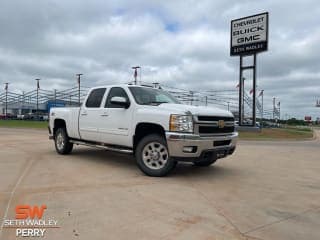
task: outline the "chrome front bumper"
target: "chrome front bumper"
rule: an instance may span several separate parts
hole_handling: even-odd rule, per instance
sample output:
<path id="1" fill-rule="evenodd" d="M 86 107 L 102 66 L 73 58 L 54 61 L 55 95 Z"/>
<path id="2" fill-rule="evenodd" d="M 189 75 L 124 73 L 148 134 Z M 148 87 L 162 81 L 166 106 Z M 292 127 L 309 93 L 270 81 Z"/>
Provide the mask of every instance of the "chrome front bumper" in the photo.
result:
<path id="1" fill-rule="evenodd" d="M 200 157 L 203 153 L 208 151 L 213 152 L 225 151 L 225 156 L 234 152 L 236 145 L 238 137 L 238 133 L 234 132 L 229 134 L 221 135 L 202 136 L 194 134 L 190 134 L 170 132 L 166 132 L 166 136 L 169 153 L 171 157 L 195 158 Z M 184 151 L 189 147 L 191 147 L 195 150 L 191 152 Z M 229 144 L 225 145 L 219 145 L 225 141 Z"/>

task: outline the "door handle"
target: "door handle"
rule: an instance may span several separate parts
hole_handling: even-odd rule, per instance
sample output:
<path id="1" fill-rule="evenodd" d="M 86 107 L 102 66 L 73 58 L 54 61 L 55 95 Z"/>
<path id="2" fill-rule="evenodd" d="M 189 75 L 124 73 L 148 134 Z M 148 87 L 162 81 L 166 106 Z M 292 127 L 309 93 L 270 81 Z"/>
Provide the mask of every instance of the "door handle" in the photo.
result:
<path id="1" fill-rule="evenodd" d="M 85 112 L 81 113 L 81 116 L 84 116 L 89 115 Z"/>
<path id="2" fill-rule="evenodd" d="M 110 115 L 105 113 L 103 114 L 99 115 L 105 117 L 109 116 Z"/>

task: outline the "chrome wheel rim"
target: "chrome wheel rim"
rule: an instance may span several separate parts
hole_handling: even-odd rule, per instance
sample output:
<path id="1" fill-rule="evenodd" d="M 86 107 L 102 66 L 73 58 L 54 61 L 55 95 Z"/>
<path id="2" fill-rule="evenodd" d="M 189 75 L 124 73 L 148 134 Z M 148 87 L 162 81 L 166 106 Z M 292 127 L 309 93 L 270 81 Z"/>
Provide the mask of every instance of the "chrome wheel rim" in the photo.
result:
<path id="1" fill-rule="evenodd" d="M 169 156 L 168 154 L 167 147 L 158 142 L 151 142 L 144 147 L 142 153 L 142 158 L 144 163 L 148 168 L 156 170 L 162 169 L 166 164 L 168 160 Z"/>
<path id="2" fill-rule="evenodd" d="M 58 133 L 58 135 L 56 137 L 56 144 L 58 149 L 61 150 L 64 148 L 65 142 L 64 135 L 63 137 L 62 133 Z"/>

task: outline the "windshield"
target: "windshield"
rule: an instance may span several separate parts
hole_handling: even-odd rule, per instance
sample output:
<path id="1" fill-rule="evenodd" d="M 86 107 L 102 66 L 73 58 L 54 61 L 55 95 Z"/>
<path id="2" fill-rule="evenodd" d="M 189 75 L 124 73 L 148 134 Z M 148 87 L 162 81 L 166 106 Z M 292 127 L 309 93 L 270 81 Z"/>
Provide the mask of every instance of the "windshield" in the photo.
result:
<path id="1" fill-rule="evenodd" d="M 135 99 L 136 102 L 141 105 L 158 105 L 162 103 L 171 103 L 180 104 L 180 102 L 168 93 L 162 90 L 158 89 L 151 88 L 135 87 L 129 87 L 130 90 Z"/>

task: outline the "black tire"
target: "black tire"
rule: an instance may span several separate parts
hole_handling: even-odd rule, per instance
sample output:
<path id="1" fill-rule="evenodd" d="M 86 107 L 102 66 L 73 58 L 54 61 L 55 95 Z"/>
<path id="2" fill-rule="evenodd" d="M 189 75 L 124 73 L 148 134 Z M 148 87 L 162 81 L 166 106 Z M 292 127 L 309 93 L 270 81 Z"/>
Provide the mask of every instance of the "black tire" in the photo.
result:
<path id="1" fill-rule="evenodd" d="M 215 163 L 217 160 L 216 154 L 212 154 L 214 153 L 210 154 L 209 154 L 201 159 L 198 160 L 200 161 L 195 161 L 193 164 L 196 166 L 203 167 L 207 167 Z"/>
<path id="2" fill-rule="evenodd" d="M 71 152 L 73 148 L 73 143 L 70 143 L 69 138 L 68 136 L 65 128 L 60 128 L 56 130 L 55 135 L 54 142 L 55 140 L 55 146 L 57 153 L 64 155 L 71 153 Z"/>
<path id="3" fill-rule="evenodd" d="M 135 154 L 136 161 L 138 166 L 142 172 L 149 176 L 156 177 L 161 177 L 166 175 L 175 168 L 177 162 L 170 158 L 165 138 L 157 134 L 151 134 L 143 138 L 138 144 L 136 149 Z"/>

